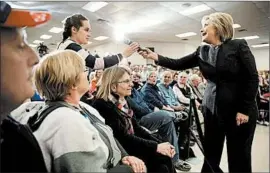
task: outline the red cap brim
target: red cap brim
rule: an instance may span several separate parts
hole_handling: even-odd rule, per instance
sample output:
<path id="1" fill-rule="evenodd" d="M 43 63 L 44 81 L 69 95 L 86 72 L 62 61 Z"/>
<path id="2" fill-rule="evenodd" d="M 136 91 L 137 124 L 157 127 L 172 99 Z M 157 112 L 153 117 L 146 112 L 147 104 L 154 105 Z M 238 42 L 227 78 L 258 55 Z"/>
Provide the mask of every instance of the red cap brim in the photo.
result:
<path id="1" fill-rule="evenodd" d="M 4 22 L 4 26 L 15 27 L 32 27 L 45 23 L 49 20 L 51 19 L 51 15 L 49 12 L 43 11 L 31 11 L 15 9 L 12 9 L 5 23 Z"/>

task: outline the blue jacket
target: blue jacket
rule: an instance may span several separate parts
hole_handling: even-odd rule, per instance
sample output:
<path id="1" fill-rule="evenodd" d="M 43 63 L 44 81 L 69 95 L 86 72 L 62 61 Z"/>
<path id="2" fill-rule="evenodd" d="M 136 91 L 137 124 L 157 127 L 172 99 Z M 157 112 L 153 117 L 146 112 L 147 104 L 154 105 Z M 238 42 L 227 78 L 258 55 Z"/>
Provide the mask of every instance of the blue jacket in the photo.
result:
<path id="1" fill-rule="evenodd" d="M 161 83 L 157 84 L 158 87 L 162 94 L 162 95 L 171 107 L 172 106 L 176 106 L 180 105 L 180 104 L 177 99 L 175 94 L 174 93 L 172 88 L 171 87 L 171 86 L 166 87 L 163 83 Z"/>
<path id="2" fill-rule="evenodd" d="M 167 106 L 168 105 L 169 105 L 162 95 L 160 94 L 162 94 L 159 90 L 159 88 L 155 85 L 150 84 L 146 83 L 141 90 L 144 99 L 147 103 L 150 109 L 152 110 L 156 107 L 160 109 L 162 109 L 163 105 Z"/>
<path id="3" fill-rule="evenodd" d="M 127 100 L 129 104 L 131 107 L 131 108 L 134 112 L 137 120 L 139 120 L 144 116 L 152 112 L 153 112 L 148 106 L 146 102 L 144 101 L 142 96 L 141 93 L 134 88 L 133 87 L 131 96 L 127 98 Z M 134 103 L 136 104 L 132 104 L 132 102 Z M 131 100 L 131 101 L 129 100 L 130 98 Z"/>

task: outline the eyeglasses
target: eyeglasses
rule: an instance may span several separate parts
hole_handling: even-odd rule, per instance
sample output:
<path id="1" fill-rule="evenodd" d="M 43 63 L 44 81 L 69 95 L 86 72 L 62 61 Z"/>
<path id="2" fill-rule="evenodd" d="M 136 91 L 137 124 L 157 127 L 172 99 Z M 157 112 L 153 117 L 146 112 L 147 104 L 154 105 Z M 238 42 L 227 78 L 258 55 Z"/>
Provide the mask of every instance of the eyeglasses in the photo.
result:
<path id="1" fill-rule="evenodd" d="M 127 84 L 132 83 L 132 80 L 128 79 L 126 80 L 116 82 L 119 83 L 126 83 Z"/>

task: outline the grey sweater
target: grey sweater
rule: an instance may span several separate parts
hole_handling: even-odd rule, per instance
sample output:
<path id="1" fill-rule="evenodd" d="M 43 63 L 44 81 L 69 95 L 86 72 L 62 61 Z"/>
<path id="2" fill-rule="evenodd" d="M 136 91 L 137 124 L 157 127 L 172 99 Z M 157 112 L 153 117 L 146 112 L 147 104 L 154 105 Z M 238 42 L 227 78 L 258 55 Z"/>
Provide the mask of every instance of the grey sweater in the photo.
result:
<path id="1" fill-rule="evenodd" d="M 49 114 L 39 128 L 34 134 L 42 150 L 48 172 L 107 172 L 105 166 L 109 155 L 109 151 L 107 145 L 103 141 L 95 127 L 91 124 L 89 120 L 76 111 L 66 107 L 60 107 Z M 24 104 L 10 114 L 18 121 L 25 124 L 27 120 L 35 110 L 30 108 L 36 104 L 40 104 L 37 109 L 45 103 L 35 103 L 32 102 Z M 126 155 L 125 150 L 123 153 L 121 146 L 119 147 L 113 136 L 113 132 L 109 126 L 102 125 L 102 128 L 110 138 L 110 142 L 113 149 L 113 155 L 114 159 L 113 164 L 114 166 L 120 162 L 122 157 Z M 104 122 L 104 120 L 96 110 L 88 105 L 81 102 L 80 105 L 86 108 L 90 112 L 102 121 Z M 27 107 L 31 111 L 24 112 Z"/>

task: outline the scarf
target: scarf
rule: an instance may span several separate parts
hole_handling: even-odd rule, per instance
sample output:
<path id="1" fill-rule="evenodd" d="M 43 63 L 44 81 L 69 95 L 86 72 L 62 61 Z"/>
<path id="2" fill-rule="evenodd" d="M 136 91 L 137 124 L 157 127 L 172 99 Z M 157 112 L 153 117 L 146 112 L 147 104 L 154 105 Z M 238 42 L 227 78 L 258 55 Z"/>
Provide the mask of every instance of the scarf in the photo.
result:
<path id="1" fill-rule="evenodd" d="M 125 118 L 126 123 L 129 127 L 128 128 L 128 134 L 134 134 L 134 128 L 133 130 L 132 120 L 134 113 L 132 109 L 130 109 L 126 100 L 121 101 L 115 97 L 118 97 L 113 95 L 115 94 L 112 94 L 109 96 L 109 100 L 112 101 L 113 104 L 127 116 L 123 117 Z"/>

